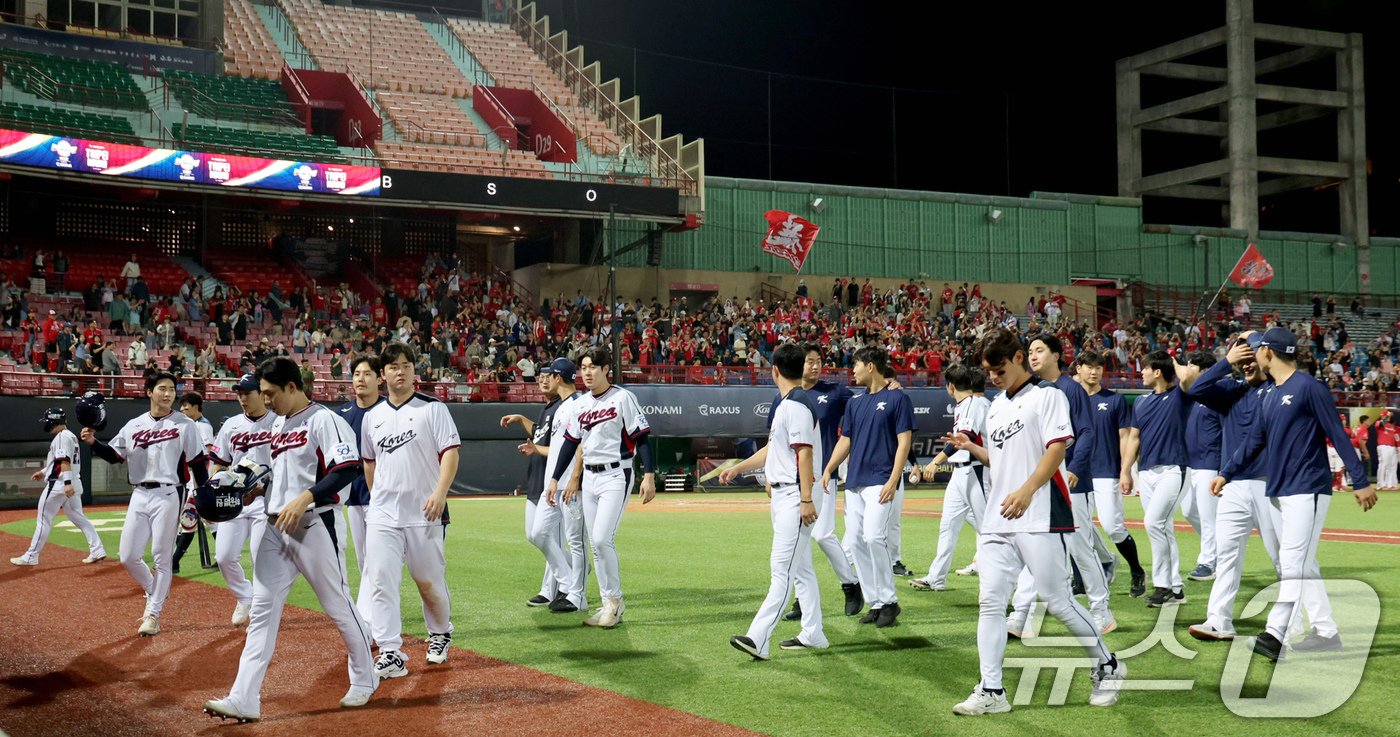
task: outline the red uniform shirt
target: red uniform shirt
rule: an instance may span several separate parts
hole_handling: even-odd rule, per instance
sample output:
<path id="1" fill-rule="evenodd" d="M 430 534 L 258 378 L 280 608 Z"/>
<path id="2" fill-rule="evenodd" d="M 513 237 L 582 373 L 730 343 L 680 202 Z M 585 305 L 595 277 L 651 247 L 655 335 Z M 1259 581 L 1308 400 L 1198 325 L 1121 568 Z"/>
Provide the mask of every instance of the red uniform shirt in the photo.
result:
<path id="1" fill-rule="evenodd" d="M 1377 446 L 1390 446 L 1394 447 L 1400 444 L 1400 431 L 1393 425 L 1388 424 L 1384 425 L 1378 425 L 1376 429 Z"/>

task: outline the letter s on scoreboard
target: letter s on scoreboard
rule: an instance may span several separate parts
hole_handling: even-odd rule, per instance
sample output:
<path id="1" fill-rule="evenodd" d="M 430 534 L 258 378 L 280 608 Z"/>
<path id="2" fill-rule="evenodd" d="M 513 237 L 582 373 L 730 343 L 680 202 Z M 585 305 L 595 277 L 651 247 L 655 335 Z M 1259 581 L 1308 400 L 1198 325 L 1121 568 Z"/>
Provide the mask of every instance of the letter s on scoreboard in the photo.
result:
<path id="1" fill-rule="evenodd" d="M 498 188 L 496 182 L 488 182 L 486 186 L 486 193 L 490 196 L 494 196 L 498 194 Z"/>

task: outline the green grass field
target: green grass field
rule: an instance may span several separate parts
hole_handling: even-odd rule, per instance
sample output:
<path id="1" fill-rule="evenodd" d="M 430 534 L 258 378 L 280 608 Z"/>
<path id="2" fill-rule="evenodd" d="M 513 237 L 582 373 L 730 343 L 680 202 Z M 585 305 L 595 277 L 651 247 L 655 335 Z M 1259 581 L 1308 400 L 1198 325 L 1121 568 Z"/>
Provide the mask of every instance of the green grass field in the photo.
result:
<path id="1" fill-rule="evenodd" d="M 839 615 L 840 591 L 823 557 L 816 558 L 832 648 L 821 652 L 789 653 L 775 648 L 772 661 L 757 664 L 728 645 L 729 636 L 744 633 L 766 590 L 771 532 L 761 495 L 687 496 L 694 504 L 657 511 L 630 506 L 618 539 L 628 608 L 625 624 L 610 632 L 581 627 L 582 614 L 560 615 L 522 605 L 537 589 L 544 561 L 522 535 L 524 499 L 453 500 L 448 552 L 457 646 L 595 686 L 769 734 L 933 735 L 961 729 L 981 734 L 1117 734 L 1306 735 L 1400 734 L 1393 716 L 1400 699 L 1400 665 L 1392 659 L 1400 646 L 1400 616 L 1387 606 L 1400 585 L 1400 545 L 1322 542 L 1320 558 L 1325 576 L 1363 580 L 1381 594 L 1381 620 L 1361 684 L 1347 704 L 1320 718 L 1263 721 L 1236 716 L 1223 705 L 1219 686 L 1229 645 L 1197 643 L 1184 628 L 1202 619 L 1210 584 L 1190 582 L 1175 627 L 1178 643 L 1197 654 L 1190 662 L 1169 654 L 1161 645 L 1130 660 L 1130 679 L 1193 679 L 1190 691 L 1127 692 L 1111 710 L 1087 707 L 1088 675 L 1076 673 L 1066 707 L 1045 706 L 1051 675 L 1042 674 L 1032 703 L 1009 714 L 970 719 L 952 716 L 951 709 L 978 681 L 975 578 L 953 578 L 950 592 L 914 592 L 900 578 L 901 626 L 881 631 Z M 1152 628 L 1158 612 L 1126 596 L 1126 575 L 1114 585 L 1114 608 L 1121 630 L 1108 636 L 1110 646 L 1121 651 L 1139 642 Z M 1400 523 L 1400 498 L 1387 494 L 1377 509 L 1363 516 L 1349 495 L 1339 495 L 1326 527 L 1389 531 Z M 935 551 L 937 518 L 905 515 L 903 532 L 905 562 L 921 575 Z M 1252 541 L 1240 604 L 1274 580 L 1258 538 Z M 424 635 L 415 588 L 404 586 L 405 632 Z M 1264 696 L 1272 668 L 1259 659 L 1248 670 L 1246 695 Z M 1007 657 L 1082 654 L 1075 649 L 1047 650 L 1012 642 Z M 56 530 L 51 543 L 83 548 L 81 535 L 67 526 Z M 217 571 L 201 571 L 186 557 L 187 577 L 222 587 Z M 909 509 L 937 507 L 937 492 L 911 492 Z M 1188 569 L 1198 549 L 1195 535 L 1180 534 L 1183 563 Z M 291 596 L 292 604 L 316 608 L 316 599 L 302 581 Z M 753 511 L 704 511 L 705 502 L 752 503 Z M 972 556 L 973 536 L 964 530 L 955 564 L 961 566 Z M 1241 634 L 1261 630 L 1265 614 L 1236 620 Z M 33 521 L 6 524 L 4 530 L 28 537 Z M 1137 498 L 1128 499 L 1128 518 L 1142 518 Z M 1065 633 L 1051 619 L 1041 633 L 1046 637 Z M 795 635 L 797 624 L 783 622 L 778 637 Z M 1009 669 L 1005 685 L 1014 690 L 1021 673 Z M 1149 553 L 1145 533 L 1134 530 L 1141 552 Z M 116 532 L 105 533 L 109 552 L 117 549 Z M 409 665 L 422 664 L 420 651 Z"/>

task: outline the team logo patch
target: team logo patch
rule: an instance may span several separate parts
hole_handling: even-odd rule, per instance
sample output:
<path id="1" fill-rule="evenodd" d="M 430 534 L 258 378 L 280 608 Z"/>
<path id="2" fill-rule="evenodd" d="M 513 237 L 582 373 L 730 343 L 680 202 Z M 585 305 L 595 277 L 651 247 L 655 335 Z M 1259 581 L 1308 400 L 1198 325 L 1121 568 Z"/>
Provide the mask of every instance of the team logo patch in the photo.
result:
<path id="1" fill-rule="evenodd" d="M 134 447 L 144 449 L 179 437 L 180 433 L 179 428 L 168 428 L 164 429 L 152 429 L 139 431 L 133 434 L 132 439 Z"/>

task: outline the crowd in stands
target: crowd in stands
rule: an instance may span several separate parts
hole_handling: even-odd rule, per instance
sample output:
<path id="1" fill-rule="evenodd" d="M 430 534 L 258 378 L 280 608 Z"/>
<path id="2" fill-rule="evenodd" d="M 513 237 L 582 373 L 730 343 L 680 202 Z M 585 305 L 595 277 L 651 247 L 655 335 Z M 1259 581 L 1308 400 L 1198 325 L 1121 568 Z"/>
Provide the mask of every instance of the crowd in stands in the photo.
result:
<path id="1" fill-rule="evenodd" d="M 77 373 L 136 373 L 153 367 L 152 350 L 165 351 L 170 369 L 202 379 L 238 375 L 269 355 L 329 356 L 329 379 L 343 379 L 353 354 L 379 350 L 390 340 L 406 341 L 420 353 L 419 374 L 427 380 L 474 384 L 534 381 L 539 366 L 560 355 L 575 358 L 594 344 L 610 344 L 617 329 L 623 364 L 642 376 L 651 367 L 683 367 L 666 380 L 691 383 L 719 383 L 766 367 L 775 346 L 788 339 L 821 344 L 832 367 L 850 367 L 854 352 L 868 343 L 885 347 L 911 385 L 939 383 L 943 367 L 966 359 L 973 343 L 990 327 L 1005 326 L 1030 334 L 1047 330 L 1060 336 L 1068 362 L 1085 349 L 1104 353 L 1107 372 L 1136 373 L 1150 351 L 1223 350 L 1230 337 L 1244 329 L 1287 324 L 1275 314 L 1253 314 L 1248 295 L 1236 301 L 1223 292 L 1217 309 L 1195 320 L 1151 311 L 1127 322 L 1066 315 L 1066 298 L 1055 289 L 1016 308 L 988 297 L 977 284 L 931 286 L 924 280 L 911 280 L 891 289 L 876 289 L 869 280 L 837 279 L 820 295 L 802 282 L 792 296 L 768 303 L 753 296 L 714 296 L 696 305 L 680 297 L 669 302 L 622 297 L 607 320 L 606 299 L 579 292 L 545 297 L 536 308 L 508 278 L 469 273 L 455 258 L 428 254 L 422 264 L 415 286 L 400 293 L 392 283 L 382 295 L 364 298 L 345 284 L 284 290 L 275 281 L 267 294 L 206 286 L 203 278 L 188 278 L 175 295 L 153 295 L 140 276 L 135 255 L 115 280 L 99 279 L 66 314 L 34 315 L 27 310 L 28 293 L 9 278 L 3 283 L 4 328 L 20 332 L 14 353 L 21 362 L 37 355 L 58 359 L 35 369 Z M 1313 319 L 1288 325 L 1315 348 L 1302 356 L 1301 364 L 1339 390 L 1397 391 L 1397 320 L 1368 345 L 1354 343 L 1334 298 L 1313 297 Z M 186 345 L 187 326 L 208 324 L 211 340 Z M 109 338 L 114 334 L 135 337 L 119 355 Z M 232 346 L 237 360 L 222 360 L 216 346 Z M 1358 301 L 1350 307 L 1353 318 L 1365 314 Z M 250 326 L 263 336 L 250 340 Z"/>

